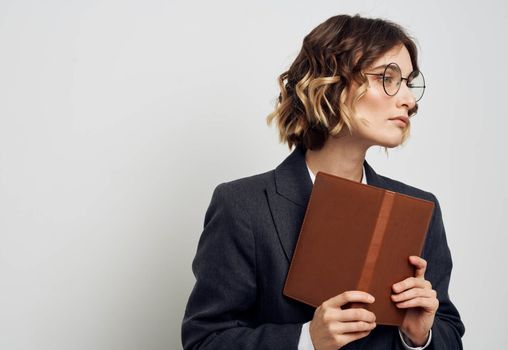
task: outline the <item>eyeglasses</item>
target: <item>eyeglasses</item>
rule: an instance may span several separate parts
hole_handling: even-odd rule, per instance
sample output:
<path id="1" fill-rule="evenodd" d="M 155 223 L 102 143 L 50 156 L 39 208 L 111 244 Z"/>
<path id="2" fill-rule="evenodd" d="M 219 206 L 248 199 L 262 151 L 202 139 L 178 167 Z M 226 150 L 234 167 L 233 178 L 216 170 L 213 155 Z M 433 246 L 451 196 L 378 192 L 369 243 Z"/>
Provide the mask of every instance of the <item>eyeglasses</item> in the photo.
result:
<path id="1" fill-rule="evenodd" d="M 377 76 L 382 78 L 383 86 L 385 93 L 390 96 L 393 96 L 397 94 L 400 88 L 402 81 L 406 79 L 406 84 L 415 98 L 416 102 L 420 100 L 424 94 L 425 88 L 425 80 L 423 74 L 417 70 L 411 72 L 407 78 L 403 78 L 401 70 L 399 66 L 395 63 L 389 63 L 385 68 L 383 73 L 365 73 L 366 75 L 370 75 Z"/>

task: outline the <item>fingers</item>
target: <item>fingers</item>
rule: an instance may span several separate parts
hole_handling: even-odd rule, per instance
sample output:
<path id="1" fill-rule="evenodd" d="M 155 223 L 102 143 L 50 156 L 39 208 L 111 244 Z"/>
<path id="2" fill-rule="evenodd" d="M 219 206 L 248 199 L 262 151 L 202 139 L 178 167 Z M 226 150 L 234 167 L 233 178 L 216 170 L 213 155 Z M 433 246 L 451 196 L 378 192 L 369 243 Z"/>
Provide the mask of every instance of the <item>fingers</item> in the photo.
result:
<path id="1" fill-rule="evenodd" d="M 407 289 L 414 288 L 431 288 L 430 282 L 426 281 L 424 277 L 426 271 L 427 263 L 423 258 L 416 256 L 410 256 L 409 261 L 415 268 L 415 277 L 408 278 L 403 281 L 397 283 L 392 286 L 392 290 L 396 293 L 400 293 Z"/>
<path id="2" fill-rule="evenodd" d="M 392 286 L 392 290 L 396 293 L 400 293 L 406 290 L 413 288 L 423 288 L 432 289 L 432 286 L 430 282 L 420 277 L 421 278 L 414 277 L 410 277 L 398 283 L 397 283 Z"/>
<path id="3" fill-rule="evenodd" d="M 367 336 L 376 326 L 374 313 L 363 308 L 356 308 L 342 309 L 341 306 L 350 303 L 372 303 L 374 300 L 373 296 L 367 293 L 359 291 L 348 291 L 329 299 L 320 305 L 315 311 L 314 316 L 309 326 L 309 330 L 312 341 L 316 349 L 326 349 L 335 350 L 353 341 Z"/>
<path id="4" fill-rule="evenodd" d="M 393 301 L 398 303 L 406 301 L 412 299 L 420 297 L 427 298 L 436 298 L 437 294 L 435 290 L 431 289 L 423 288 L 414 288 L 407 290 L 399 294 L 393 294 L 391 297 Z"/>
<path id="5" fill-rule="evenodd" d="M 345 310 L 341 310 L 340 308 L 332 307 L 325 308 L 322 308 L 323 315 L 322 318 L 325 322 L 354 322 L 359 321 L 372 323 L 375 322 L 376 318 L 375 314 L 372 312 L 362 308 L 353 308 Z"/>
<path id="6" fill-rule="evenodd" d="M 416 256 L 410 256 L 409 259 L 410 263 L 415 266 L 416 270 L 415 271 L 415 277 L 418 278 L 423 278 L 425 274 L 427 263 L 423 258 Z"/>
<path id="7" fill-rule="evenodd" d="M 357 321 L 359 322 L 347 322 L 339 323 L 337 329 L 338 327 L 337 332 L 340 334 L 354 333 L 361 332 L 369 332 L 376 327 L 376 324 L 367 322 Z"/>
<path id="8" fill-rule="evenodd" d="M 421 297 L 417 297 L 412 299 L 404 301 L 405 302 L 396 303 L 397 308 L 411 308 L 420 307 L 429 311 L 433 311 L 437 310 L 439 306 L 439 302 L 437 298 Z"/>
<path id="9" fill-rule="evenodd" d="M 404 280 L 393 285 L 392 289 L 395 294 L 391 296 L 392 299 L 398 308 L 414 308 L 419 307 L 431 312 L 435 311 L 439 305 L 439 302 L 437 298 L 437 292 L 433 290 L 430 282 L 424 279 L 427 263 L 424 259 L 416 256 L 410 256 L 409 259 L 411 264 L 415 265 L 415 277 L 411 277 Z"/>
<path id="10" fill-rule="evenodd" d="M 348 303 L 356 302 L 363 303 L 373 303 L 375 299 L 373 296 L 365 292 L 359 291 L 347 291 L 336 296 L 329 299 L 323 303 L 323 306 L 328 307 L 341 307 Z"/>
<path id="11" fill-rule="evenodd" d="M 376 317 L 374 313 L 365 309 L 361 308 L 350 308 L 352 309 L 343 310 L 338 314 L 336 320 L 342 322 L 362 321 L 364 322 L 375 323 Z"/>

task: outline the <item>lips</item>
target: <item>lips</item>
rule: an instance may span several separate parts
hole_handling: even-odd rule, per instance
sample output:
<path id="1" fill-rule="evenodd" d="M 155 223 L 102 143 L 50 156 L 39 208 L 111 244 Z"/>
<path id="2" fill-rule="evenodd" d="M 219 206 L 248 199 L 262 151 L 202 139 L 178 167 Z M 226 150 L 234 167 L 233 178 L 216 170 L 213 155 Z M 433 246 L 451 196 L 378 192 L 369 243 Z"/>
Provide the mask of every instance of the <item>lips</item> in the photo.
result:
<path id="1" fill-rule="evenodd" d="M 409 123 L 409 118 L 405 116 L 398 116 L 396 117 L 388 119 L 391 120 L 399 120 L 405 123 L 405 125 L 408 125 Z"/>

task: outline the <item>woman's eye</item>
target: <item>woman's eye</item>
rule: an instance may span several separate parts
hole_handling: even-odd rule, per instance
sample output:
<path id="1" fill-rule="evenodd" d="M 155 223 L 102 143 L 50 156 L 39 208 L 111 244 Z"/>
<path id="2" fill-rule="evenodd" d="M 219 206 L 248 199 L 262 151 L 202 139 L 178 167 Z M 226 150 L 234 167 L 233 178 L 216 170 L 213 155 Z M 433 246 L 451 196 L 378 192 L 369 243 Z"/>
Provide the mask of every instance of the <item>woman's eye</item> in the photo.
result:
<path id="1" fill-rule="evenodd" d="M 393 82 L 393 78 L 388 76 L 385 76 L 383 77 L 382 78 L 385 83 L 391 84 Z"/>

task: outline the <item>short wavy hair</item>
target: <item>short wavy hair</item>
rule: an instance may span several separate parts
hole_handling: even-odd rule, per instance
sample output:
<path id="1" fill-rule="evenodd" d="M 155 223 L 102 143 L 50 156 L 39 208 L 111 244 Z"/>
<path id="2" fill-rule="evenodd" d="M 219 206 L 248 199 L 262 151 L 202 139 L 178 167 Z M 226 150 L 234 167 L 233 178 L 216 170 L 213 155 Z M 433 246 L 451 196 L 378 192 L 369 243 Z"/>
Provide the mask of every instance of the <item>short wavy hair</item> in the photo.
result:
<path id="1" fill-rule="evenodd" d="M 289 69 L 279 76 L 280 94 L 274 111 L 268 115 L 267 122 L 270 126 L 275 120 L 281 142 L 287 143 L 290 149 L 295 146 L 313 150 L 320 150 L 330 135 L 336 135 L 345 127 L 352 133 L 355 120 L 355 104 L 367 91 L 368 81 L 363 72 L 388 51 L 396 46 L 404 45 L 408 50 L 414 70 L 418 70 L 416 44 L 403 28 L 389 20 L 365 18 L 360 16 L 339 15 L 330 18 L 315 28 L 304 38 L 301 50 Z M 359 85 L 350 106 L 346 105 L 348 91 L 354 81 Z M 402 138 L 402 144 L 409 137 L 409 128 L 406 128 Z M 418 105 L 408 112 L 410 116 L 416 114 Z"/>

